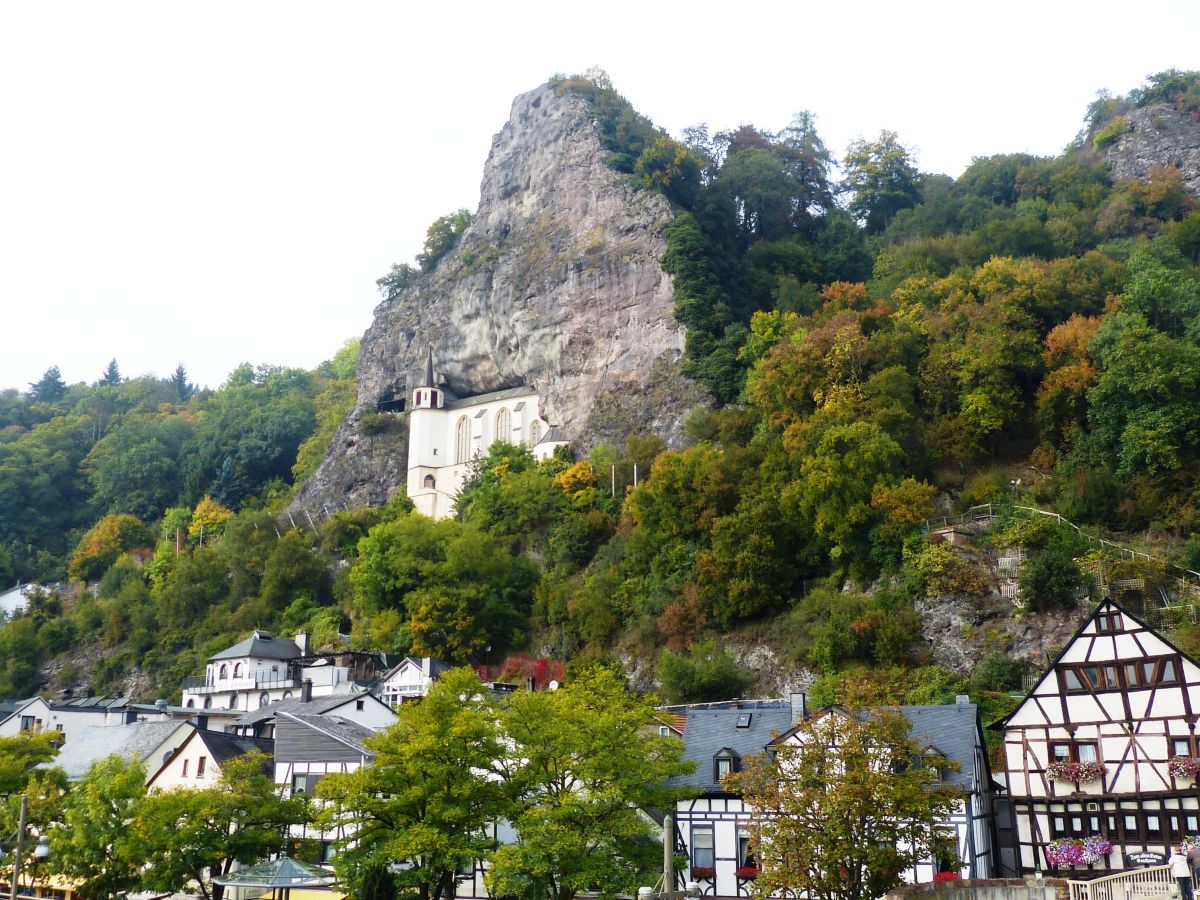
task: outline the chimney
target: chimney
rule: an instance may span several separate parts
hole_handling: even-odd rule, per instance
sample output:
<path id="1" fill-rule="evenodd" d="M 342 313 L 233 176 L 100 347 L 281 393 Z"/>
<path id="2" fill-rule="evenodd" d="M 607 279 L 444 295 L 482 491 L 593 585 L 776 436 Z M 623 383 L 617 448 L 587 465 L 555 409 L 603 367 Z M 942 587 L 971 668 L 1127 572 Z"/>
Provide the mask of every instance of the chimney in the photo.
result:
<path id="1" fill-rule="evenodd" d="M 161 712 L 166 712 L 168 705 L 167 699 L 160 698 L 155 701 L 155 708 Z"/>
<path id="2" fill-rule="evenodd" d="M 311 701 L 312 697 L 312 680 L 305 680 L 301 687 L 301 700 L 306 703 Z"/>
<path id="3" fill-rule="evenodd" d="M 969 705 L 971 701 L 969 695 L 963 694 L 958 694 L 955 698 L 955 705 Z"/>
<path id="4" fill-rule="evenodd" d="M 130 708 L 126 708 L 124 715 L 124 720 L 125 724 L 130 724 L 138 722 L 138 714 L 136 709 Z"/>
<path id="5" fill-rule="evenodd" d="M 300 656 L 307 656 L 311 655 L 311 638 L 309 632 L 300 632 L 295 635 L 294 641 L 300 650 Z"/>
<path id="6" fill-rule="evenodd" d="M 793 725 L 797 724 L 801 721 L 806 718 L 808 714 L 807 709 L 806 694 L 801 692 L 794 692 L 790 694 L 791 710 L 791 720 Z"/>
<path id="7" fill-rule="evenodd" d="M 207 730 L 208 726 L 208 714 L 201 714 L 196 716 L 195 723 L 197 729 L 203 731 Z"/>

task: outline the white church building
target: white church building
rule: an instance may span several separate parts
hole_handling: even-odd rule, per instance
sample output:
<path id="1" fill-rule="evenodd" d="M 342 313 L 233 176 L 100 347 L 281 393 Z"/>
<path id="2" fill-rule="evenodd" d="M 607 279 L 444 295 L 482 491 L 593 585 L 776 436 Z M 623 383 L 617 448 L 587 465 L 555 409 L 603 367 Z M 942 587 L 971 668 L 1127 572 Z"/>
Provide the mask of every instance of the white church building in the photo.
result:
<path id="1" fill-rule="evenodd" d="M 427 356 L 423 382 L 412 391 L 410 408 L 407 492 L 417 511 L 434 519 L 445 518 L 453 514 L 456 499 L 467 479 L 471 461 L 484 455 L 494 442 L 501 441 L 528 448 L 538 460 L 552 456 L 555 450 L 568 443 L 542 417 L 537 393 L 527 387 L 517 387 L 461 399 L 450 398 L 435 382 L 431 347 Z"/>

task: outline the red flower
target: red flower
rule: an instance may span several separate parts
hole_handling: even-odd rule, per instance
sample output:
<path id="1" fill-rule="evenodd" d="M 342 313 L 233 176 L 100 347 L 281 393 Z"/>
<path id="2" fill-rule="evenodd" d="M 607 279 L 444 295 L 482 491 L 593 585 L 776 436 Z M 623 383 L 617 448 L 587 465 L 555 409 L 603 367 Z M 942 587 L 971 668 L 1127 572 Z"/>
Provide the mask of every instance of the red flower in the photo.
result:
<path id="1" fill-rule="evenodd" d="M 933 881 L 936 883 L 941 883 L 959 880 L 960 878 L 959 873 L 952 871 L 941 871 L 934 875 Z"/>
<path id="2" fill-rule="evenodd" d="M 735 868 L 735 874 L 738 879 L 754 879 L 759 873 L 758 867 L 753 865 L 746 865 Z"/>
<path id="3" fill-rule="evenodd" d="M 710 866 L 692 866 L 691 871 L 692 877 L 699 880 L 702 879 L 712 879 L 715 875 L 715 868 Z"/>

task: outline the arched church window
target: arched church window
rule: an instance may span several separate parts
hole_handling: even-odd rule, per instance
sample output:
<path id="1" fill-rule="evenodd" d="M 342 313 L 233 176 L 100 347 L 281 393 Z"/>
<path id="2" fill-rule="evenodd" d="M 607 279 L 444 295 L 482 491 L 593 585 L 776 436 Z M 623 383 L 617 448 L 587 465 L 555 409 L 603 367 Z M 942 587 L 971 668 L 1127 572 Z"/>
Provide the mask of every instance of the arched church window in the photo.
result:
<path id="1" fill-rule="evenodd" d="M 496 440 L 512 443 L 512 435 L 511 414 L 507 407 L 500 409 L 495 418 L 496 426 Z"/>
<path id="2" fill-rule="evenodd" d="M 223 680 L 228 677 L 228 669 L 226 665 L 222 664 L 219 669 L 219 679 Z"/>
<path id="3" fill-rule="evenodd" d="M 203 704 L 203 708 L 208 709 L 212 707 L 212 697 L 205 697 Z"/>
<path id="4" fill-rule="evenodd" d="M 242 663 L 235 663 L 233 671 L 233 677 L 236 679 L 242 676 Z"/>
<path id="5" fill-rule="evenodd" d="M 531 449 L 537 445 L 541 438 L 541 425 L 540 421 L 535 419 L 530 425 L 529 440 L 529 446 Z"/>
<path id="6" fill-rule="evenodd" d="M 436 484 L 435 477 L 431 474 L 427 474 L 424 478 L 423 484 L 424 488 L 431 489 L 436 489 Z"/>
<path id="7" fill-rule="evenodd" d="M 189 698 L 185 704 L 187 708 L 194 708 L 195 702 L 193 698 Z"/>
<path id="8" fill-rule="evenodd" d="M 461 416 L 458 421 L 456 427 L 455 450 L 455 464 L 466 463 L 470 457 L 470 426 L 469 419 L 465 416 Z"/>

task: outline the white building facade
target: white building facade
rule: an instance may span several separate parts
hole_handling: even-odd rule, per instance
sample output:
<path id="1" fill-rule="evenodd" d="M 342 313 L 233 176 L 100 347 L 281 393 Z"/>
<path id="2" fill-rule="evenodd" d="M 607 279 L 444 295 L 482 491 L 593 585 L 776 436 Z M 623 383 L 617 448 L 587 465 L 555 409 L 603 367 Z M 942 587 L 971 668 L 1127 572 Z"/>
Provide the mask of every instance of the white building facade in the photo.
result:
<path id="1" fill-rule="evenodd" d="M 1003 725 L 1008 792 L 1015 826 L 1015 862 L 1020 872 L 1059 871 L 1107 873 L 1136 866 L 1132 854 L 1149 853 L 1166 856 L 1181 837 L 1200 834 L 1200 800 L 1195 773 L 1200 772 L 1200 748 L 1196 729 L 1200 708 L 1200 666 L 1129 611 L 1110 601 L 1102 602 Z M 1065 863 L 1062 852 L 1065 845 L 1084 842 L 1092 847 L 1088 862 Z"/>
<path id="2" fill-rule="evenodd" d="M 455 502 L 469 474 L 471 461 L 486 454 L 493 443 L 501 441 L 528 448 L 538 460 L 551 456 L 557 448 L 566 444 L 542 417 L 537 393 L 526 387 L 518 387 L 461 399 L 452 399 L 435 382 L 431 347 L 428 353 L 423 383 L 411 392 L 409 431 L 407 493 L 418 512 L 435 519 L 445 518 L 453 514 Z"/>

